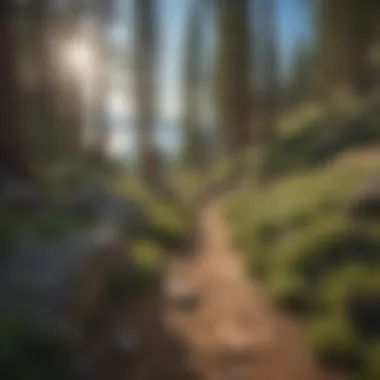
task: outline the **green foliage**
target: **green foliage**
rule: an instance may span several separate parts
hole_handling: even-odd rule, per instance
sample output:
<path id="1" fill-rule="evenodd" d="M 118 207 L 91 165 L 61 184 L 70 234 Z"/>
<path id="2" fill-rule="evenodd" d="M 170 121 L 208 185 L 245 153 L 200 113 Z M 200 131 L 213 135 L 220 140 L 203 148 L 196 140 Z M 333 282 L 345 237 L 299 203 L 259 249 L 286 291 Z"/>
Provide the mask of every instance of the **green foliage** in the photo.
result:
<path id="1" fill-rule="evenodd" d="M 1 378 L 22 380 L 31 379 L 47 380 L 52 378 L 57 379 L 65 379 L 68 375 L 68 369 L 65 364 L 65 348 L 63 343 L 56 337 L 41 331 L 37 331 L 31 328 L 27 321 L 27 313 L 18 311 L 1 316 L 0 325 L 0 374 Z"/>
<path id="2" fill-rule="evenodd" d="M 356 337 L 355 333 L 347 321 L 342 316 L 336 315 L 332 316 L 324 316 L 317 318 L 310 323 L 309 328 L 309 337 L 315 349 L 317 356 L 322 364 L 328 368 L 356 372 L 362 369 L 363 363 L 363 358 L 360 340 Z"/>
<path id="3" fill-rule="evenodd" d="M 300 276 L 296 272 L 278 271 L 267 277 L 267 284 L 268 292 L 277 307 L 292 314 L 299 315 L 305 315 L 309 314 L 314 306 L 313 302 L 312 293 L 310 289 Z"/>
<path id="4" fill-rule="evenodd" d="M 186 237 L 190 226 L 189 212 L 182 207 L 177 203 L 168 201 L 156 202 L 151 203 L 146 209 L 148 220 L 148 227 L 145 234 L 158 243 L 169 249 L 177 249 L 181 248 L 181 244 Z"/>
<path id="5" fill-rule="evenodd" d="M 364 263 L 357 263 L 359 262 L 331 271 L 324 281 L 325 288 L 321 290 L 325 294 L 324 298 L 330 307 L 334 308 L 338 307 L 338 310 L 342 310 L 342 307 L 345 307 L 350 298 L 363 292 L 369 294 L 373 293 L 378 293 L 380 289 L 379 269 L 379 265 L 373 266 L 369 266 Z"/>
<path id="6" fill-rule="evenodd" d="M 124 269 L 117 275 L 113 276 L 109 285 L 105 299 L 108 304 L 115 305 L 126 302 L 132 297 L 142 291 L 153 286 L 157 286 L 162 273 L 165 257 L 165 253 L 163 247 L 151 240 L 138 240 L 125 245 L 125 256 Z M 89 330 L 95 329 L 102 324 L 103 312 L 98 315 L 91 316 L 88 325 Z M 103 307 L 104 312 L 107 313 L 107 305 Z"/>
<path id="7" fill-rule="evenodd" d="M 134 227 L 134 231 L 127 236 L 125 243 L 126 271 L 125 275 L 115 279 L 110 290 L 111 298 L 126 299 L 147 287 L 156 286 L 162 272 L 162 268 L 165 258 L 174 251 L 185 249 L 190 230 L 193 211 L 188 205 L 189 199 L 181 191 L 181 186 L 175 187 L 168 181 L 170 189 L 174 189 L 170 196 L 164 197 L 154 192 L 136 178 L 123 176 L 116 178 L 114 185 L 115 194 L 136 202 L 142 210 L 142 219 Z"/>
<path id="8" fill-rule="evenodd" d="M 46 184 L 49 186 L 50 196 L 56 198 L 58 197 L 63 198 L 67 197 L 71 191 L 85 183 L 110 180 L 116 171 L 116 168 L 110 163 L 103 163 L 103 165 L 93 162 L 87 157 L 82 157 L 82 159 L 74 162 L 67 159 L 46 164 L 45 166 L 40 168 L 40 172 L 44 175 Z"/>
<path id="9" fill-rule="evenodd" d="M 185 202 L 179 197 L 172 196 L 167 198 L 158 195 L 151 191 L 138 180 L 131 178 L 120 178 L 115 185 L 116 193 L 124 197 L 135 200 L 141 207 L 144 219 L 134 235 L 135 239 L 150 240 L 158 244 L 169 250 L 180 249 L 187 236 L 191 221 L 191 211 L 186 206 Z"/>
<path id="10" fill-rule="evenodd" d="M 377 343 L 371 344 L 368 348 L 364 353 L 364 359 L 365 357 L 363 368 L 364 368 L 363 372 L 360 376 L 360 380 L 377 380 L 380 372 L 380 344 L 378 341 Z"/>
<path id="11" fill-rule="evenodd" d="M 145 283 L 155 283 L 158 279 L 160 274 L 161 274 L 163 262 L 163 248 L 157 244 L 153 242 L 149 241 L 137 241 L 132 247 L 130 253 L 131 258 L 132 262 L 135 266 L 137 275 L 140 280 Z"/>
<path id="12" fill-rule="evenodd" d="M 11 244 L 17 241 L 20 236 L 27 236 L 45 240 L 45 239 L 58 238 L 66 235 L 85 226 L 86 222 L 74 215 L 69 208 L 49 206 L 41 206 L 47 209 L 30 210 L 26 208 L 15 207 L 9 204 L 1 206 L 0 231 L 0 247 L 1 252 L 5 252 L 10 248 Z"/>
<path id="13" fill-rule="evenodd" d="M 332 166 L 326 169 L 298 173 L 262 186 L 255 185 L 234 195 L 226 204 L 226 213 L 231 223 L 235 241 L 246 252 L 245 259 L 251 273 L 260 275 L 270 296 L 277 307 L 298 316 L 302 316 L 308 328 L 309 336 L 320 359 L 326 366 L 361 373 L 366 366 L 366 354 L 368 347 L 378 340 L 380 332 L 377 316 L 380 309 L 380 285 L 379 281 L 380 251 L 380 221 L 358 222 L 351 220 L 347 210 L 352 196 L 364 183 L 378 174 L 375 168 L 363 161 L 348 166 Z"/>
<path id="14" fill-rule="evenodd" d="M 307 121 L 307 125 L 301 127 L 293 133 L 285 136 L 280 136 L 277 140 L 264 155 L 261 176 L 265 178 L 291 173 L 296 171 L 308 169 L 324 163 L 348 149 L 372 144 L 380 140 L 380 129 L 378 128 L 380 120 L 380 115 L 376 106 L 371 104 L 364 107 L 353 115 L 348 117 L 337 114 L 334 116 L 327 114 L 322 117 L 319 116 L 311 121 Z"/>
<path id="15" fill-rule="evenodd" d="M 316 255 L 321 265 L 332 265 L 334 261 L 338 261 L 339 254 L 345 254 L 345 246 L 352 242 L 368 251 L 368 260 L 376 247 L 371 237 L 367 236 L 369 230 L 361 229 L 351 235 L 351 227 L 345 216 L 345 206 L 349 200 L 350 196 L 360 183 L 373 175 L 374 168 L 364 168 L 356 172 L 348 168 L 327 172 L 312 172 L 290 177 L 277 182 L 272 186 L 267 187 L 262 191 L 258 187 L 240 192 L 227 203 L 227 215 L 231 222 L 235 240 L 240 247 L 244 247 L 249 252 L 247 259 L 249 265 L 280 259 L 285 262 L 301 265 L 307 257 L 311 265 Z M 337 256 L 330 261 L 329 253 L 333 254 L 334 249 Z M 325 259 L 317 254 L 321 250 L 326 253 Z"/>

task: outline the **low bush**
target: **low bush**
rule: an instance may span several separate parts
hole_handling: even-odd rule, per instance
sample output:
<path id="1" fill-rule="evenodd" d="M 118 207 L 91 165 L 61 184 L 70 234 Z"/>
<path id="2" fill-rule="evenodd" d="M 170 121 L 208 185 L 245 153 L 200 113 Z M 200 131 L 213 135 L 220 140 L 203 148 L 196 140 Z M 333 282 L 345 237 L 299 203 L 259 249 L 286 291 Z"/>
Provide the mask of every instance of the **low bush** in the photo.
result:
<path id="1" fill-rule="evenodd" d="M 351 217 L 349 209 L 353 194 L 367 181 L 378 174 L 373 166 L 356 162 L 355 168 L 334 166 L 324 169 L 295 174 L 260 187 L 253 185 L 252 189 L 238 193 L 226 204 L 226 214 L 230 222 L 235 241 L 245 253 L 246 264 L 253 275 L 260 275 L 269 294 L 276 306 L 280 309 L 302 318 L 308 327 L 307 332 L 320 360 L 325 366 L 358 374 L 358 380 L 365 373 L 368 349 L 379 341 L 380 299 L 380 255 L 380 220 L 358 221 Z"/>
<path id="2" fill-rule="evenodd" d="M 137 180 L 132 178 L 119 179 L 116 185 L 116 192 L 123 197 L 135 200 L 142 210 L 143 220 L 140 226 L 134 232 L 134 238 L 138 240 L 149 240 L 162 246 L 169 251 L 180 249 L 187 239 L 192 219 L 192 210 L 188 209 L 180 197 L 173 196 L 165 198 L 148 189 L 147 187 Z"/>
<path id="3" fill-rule="evenodd" d="M 292 273 L 285 271 L 282 272 L 278 272 L 268 276 L 267 283 L 268 292 L 276 307 L 291 314 L 300 316 L 307 315 L 314 309 L 312 293 L 310 289 L 307 285 L 297 273 Z"/>
<path id="4" fill-rule="evenodd" d="M 359 377 L 358 375 L 359 380 L 376 380 L 379 378 L 380 368 L 380 342 L 375 342 L 368 347 L 364 352 L 364 361 L 363 370 Z"/>
<path id="5" fill-rule="evenodd" d="M 67 379 L 69 375 L 69 369 L 67 365 L 67 351 L 65 346 L 59 338 L 41 331 L 37 331 L 28 324 L 25 312 L 18 311 L 3 315 L 0 319 L 0 377 L 3 379 L 13 379 L 17 380 L 36 379 L 42 380 L 55 379 Z"/>
<path id="6" fill-rule="evenodd" d="M 319 361 L 326 367 L 330 369 L 347 371 L 355 373 L 362 371 L 364 358 L 360 341 L 349 324 L 343 316 L 335 315 L 330 315 L 317 318 L 309 323 L 309 336 Z"/>
<path id="7" fill-rule="evenodd" d="M 131 249 L 129 254 L 132 262 L 132 267 L 135 267 L 136 279 L 140 281 L 145 284 L 156 283 L 160 276 L 161 272 L 163 268 L 163 248 L 156 243 L 149 241 L 138 241 L 132 245 Z"/>
<path id="8" fill-rule="evenodd" d="M 369 145 L 380 141 L 380 129 L 378 128 L 380 119 L 379 107 L 373 104 L 365 106 L 353 115 L 346 116 L 346 114 L 339 113 L 335 115 L 327 114 L 323 117 L 318 116 L 317 118 L 305 121 L 308 125 L 298 128 L 294 133 L 283 136 L 279 136 L 278 140 L 267 150 L 264 156 L 261 172 L 261 176 L 264 178 L 287 174 L 300 170 L 309 169 L 327 161 L 346 150 L 357 147 Z"/>
<path id="9" fill-rule="evenodd" d="M 333 270 L 328 274 L 319 290 L 319 293 L 323 302 L 323 310 L 328 311 L 338 312 L 340 313 L 344 312 L 351 296 L 357 291 L 368 288 L 373 280 L 374 270 L 366 265 L 352 264 L 344 267 Z"/>

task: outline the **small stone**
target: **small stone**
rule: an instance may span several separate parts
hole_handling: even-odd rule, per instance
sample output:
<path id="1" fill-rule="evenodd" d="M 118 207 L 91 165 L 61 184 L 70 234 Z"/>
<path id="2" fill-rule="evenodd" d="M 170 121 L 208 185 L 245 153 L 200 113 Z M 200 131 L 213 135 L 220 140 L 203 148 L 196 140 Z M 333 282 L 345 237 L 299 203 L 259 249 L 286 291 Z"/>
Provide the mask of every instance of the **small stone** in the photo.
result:
<path id="1" fill-rule="evenodd" d="M 114 349 L 120 354 L 124 356 L 130 357 L 134 355 L 137 351 L 140 345 L 140 338 L 136 331 L 125 330 L 118 333 L 114 340 L 113 345 Z"/>
<path id="2" fill-rule="evenodd" d="M 187 312 L 195 311 L 198 307 L 200 302 L 200 298 L 199 293 L 189 286 L 190 287 L 176 287 L 168 290 L 167 299 L 170 305 L 176 309 Z"/>

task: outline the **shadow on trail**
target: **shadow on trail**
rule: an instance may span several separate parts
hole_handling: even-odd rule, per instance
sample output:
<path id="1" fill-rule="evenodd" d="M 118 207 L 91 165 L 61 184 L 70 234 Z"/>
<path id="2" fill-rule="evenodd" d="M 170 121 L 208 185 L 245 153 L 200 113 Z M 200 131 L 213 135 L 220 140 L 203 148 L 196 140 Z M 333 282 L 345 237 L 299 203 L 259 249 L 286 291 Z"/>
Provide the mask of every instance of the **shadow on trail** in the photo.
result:
<path id="1" fill-rule="evenodd" d="M 116 312 L 109 324 L 108 330 L 104 337 L 94 358 L 95 362 L 94 375 L 91 379 L 98 380 L 179 380 L 199 380 L 198 376 L 190 366 L 188 362 L 188 353 L 184 345 L 178 337 L 165 326 L 165 306 L 161 291 L 157 289 L 137 295 L 121 309 Z M 109 347 L 113 337 L 122 331 L 134 331 L 139 337 L 139 345 L 133 356 L 127 358 L 117 354 Z"/>

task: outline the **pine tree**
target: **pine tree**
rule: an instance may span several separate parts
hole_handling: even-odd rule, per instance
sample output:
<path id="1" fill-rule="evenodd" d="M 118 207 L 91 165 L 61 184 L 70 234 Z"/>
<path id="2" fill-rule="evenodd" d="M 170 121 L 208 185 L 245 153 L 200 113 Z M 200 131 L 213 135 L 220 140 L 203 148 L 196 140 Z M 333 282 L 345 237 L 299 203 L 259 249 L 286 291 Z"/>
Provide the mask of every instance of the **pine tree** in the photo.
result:
<path id="1" fill-rule="evenodd" d="M 362 94 L 367 92 L 370 86 L 370 82 L 368 79 L 369 57 L 371 42 L 371 35 L 373 26 L 370 15 L 374 10 L 376 5 L 374 1 L 348 0 L 343 3 L 338 0 L 322 0 L 318 13 L 319 47 L 319 64 L 321 69 L 320 78 L 323 82 L 325 91 L 333 90 L 337 88 L 347 90 L 355 94 Z"/>
<path id="2" fill-rule="evenodd" d="M 264 71 L 266 86 L 264 97 L 264 118 L 262 127 L 261 140 L 263 142 L 271 142 L 276 135 L 277 131 L 279 104 L 279 97 L 278 58 L 276 13 L 277 9 L 276 5 L 276 0 L 264 0 L 262 10 L 263 12 L 262 17 L 264 21 L 265 28 L 264 33 L 264 38 L 265 42 L 264 47 Z"/>
<path id="3" fill-rule="evenodd" d="M 25 142 L 22 135 L 17 115 L 17 84 L 15 68 L 16 68 L 16 62 L 15 43 L 12 25 L 14 20 L 12 10 L 13 2 L 10 0 L 4 0 L 0 2 L 0 105 L 0 168 L 11 174 L 28 180 L 35 181 L 36 179 L 35 175 L 31 169 Z"/>
<path id="4" fill-rule="evenodd" d="M 200 110 L 200 101 L 199 97 L 201 88 L 202 74 L 202 28 L 201 19 L 202 15 L 199 2 L 193 2 L 194 6 L 188 21 L 187 34 L 185 44 L 183 67 L 183 162 L 191 166 L 199 168 L 203 164 L 205 154 L 203 145 L 204 141 L 202 130 Z"/>
<path id="5" fill-rule="evenodd" d="M 251 145 L 250 115 L 251 96 L 250 75 L 250 63 L 249 2 L 248 0 L 216 0 L 217 44 L 215 94 L 217 117 L 218 123 L 221 130 L 227 152 L 231 153 L 235 153 Z"/>
<path id="6" fill-rule="evenodd" d="M 152 184 L 157 183 L 157 179 L 159 172 L 159 153 L 155 146 L 154 141 L 155 107 L 155 91 L 156 49 L 156 25 L 155 4 L 154 0 L 135 0 L 135 67 L 136 71 L 135 75 L 136 79 L 135 84 L 137 137 L 138 135 L 139 172 L 142 178 L 147 182 Z"/>

